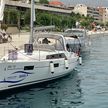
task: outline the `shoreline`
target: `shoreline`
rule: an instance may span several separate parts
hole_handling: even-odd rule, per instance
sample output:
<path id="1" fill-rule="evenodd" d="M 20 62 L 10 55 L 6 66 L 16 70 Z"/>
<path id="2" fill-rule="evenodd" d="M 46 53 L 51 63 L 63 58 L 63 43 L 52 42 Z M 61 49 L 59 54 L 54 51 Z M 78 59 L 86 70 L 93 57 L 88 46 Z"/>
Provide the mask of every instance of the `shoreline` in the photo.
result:
<path id="1" fill-rule="evenodd" d="M 14 47 L 18 48 L 18 50 L 22 49 L 20 47 L 26 43 L 28 43 L 30 34 L 30 32 L 22 32 L 19 34 L 20 33 L 10 35 L 12 36 L 12 42 L 9 42 L 0 44 L 0 50 L 1 48 L 0 53 L 0 58 L 7 54 L 9 52 L 7 51 L 16 48 Z M 88 35 L 90 36 L 100 34 L 108 34 L 108 31 L 98 31 L 94 32 L 92 31 L 88 31 Z"/>
<path id="2" fill-rule="evenodd" d="M 9 52 L 7 51 L 15 48 L 15 47 L 19 49 L 21 49 L 20 46 L 21 46 L 25 43 L 28 43 L 29 38 L 29 34 L 31 33 L 28 32 L 24 32 L 19 34 L 14 34 L 10 35 L 12 36 L 12 42 L 2 43 L 0 45 L 0 58 L 7 54 Z"/>
<path id="3" fill-rule="evenodd" d="M 103 34 L 108 34 L 108 31 L 94 31 L 96 32 L 92 31 L 88 31 L 88 35 L 92 35 Z"/>

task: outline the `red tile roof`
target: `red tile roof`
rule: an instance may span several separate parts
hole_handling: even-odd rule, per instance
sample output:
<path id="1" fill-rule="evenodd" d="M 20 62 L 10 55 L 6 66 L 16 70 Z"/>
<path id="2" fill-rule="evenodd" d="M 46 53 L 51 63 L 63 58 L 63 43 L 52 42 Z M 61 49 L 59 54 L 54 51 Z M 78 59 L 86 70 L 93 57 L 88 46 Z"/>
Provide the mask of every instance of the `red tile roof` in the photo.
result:
<path id="1" fill-rule="evenodd" d="M 65 5 L 63 3 L 57 0 L 51 0 L 53 1 L 49 2 L 49 5 L 57 5 L 55 6 L 60 5 L 62 5 L 60 6 Z"/>

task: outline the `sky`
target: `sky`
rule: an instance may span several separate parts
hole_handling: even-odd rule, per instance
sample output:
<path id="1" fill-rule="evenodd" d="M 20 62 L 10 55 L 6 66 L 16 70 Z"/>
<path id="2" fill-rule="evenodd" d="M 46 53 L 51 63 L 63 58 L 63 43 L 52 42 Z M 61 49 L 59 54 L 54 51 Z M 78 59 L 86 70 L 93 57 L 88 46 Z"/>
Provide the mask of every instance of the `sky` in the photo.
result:
<path id="1" fill-rule="evenodd" d="M 89 6 L 99 6 L 108 7 L 108 0 L 59 0 L 67 4 L 73 5 L 78 4 L 85 4 Z"/>

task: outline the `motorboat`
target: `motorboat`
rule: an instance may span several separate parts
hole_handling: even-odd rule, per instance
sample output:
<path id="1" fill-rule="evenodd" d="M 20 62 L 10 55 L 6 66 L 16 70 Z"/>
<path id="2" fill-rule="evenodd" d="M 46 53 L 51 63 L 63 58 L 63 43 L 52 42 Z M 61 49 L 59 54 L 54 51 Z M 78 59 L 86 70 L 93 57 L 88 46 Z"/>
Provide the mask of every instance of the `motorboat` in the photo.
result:
<path id="1" fill-rule="evenodd" d="M 65 32 L 65 35 L 69 35 L 71 37 L 77 37 L 78 40 L 80 44 L 79 48 L 80 46 L 80 51 L 83 52 L 87 51 L 89 46 L 90 38 L 87 34 L 87 30 L 86 29 L 76 28 L 71 28 L 73 29 L 69 29 L 65 30 L 64 34 Z M 77 46 L 78 41 L 76 44 Z M 75 39 L 74 38 L 74 40 L 75 40 Z M 73 42 L 73 44 L 74 44 L 74 43 Z"/>
<path id="2" fill-rule="evenodd" d="M 66 45 L 68 49 L 68 51 L 74 52 L 75 53 L 79 55 L 80 57 L 81 47 L 81 43 L 79 37 L 75 35 L 66 33 L 63 33 L 63 37 L 64 36 L 66 41 Z"/>
<path id="3" fill-rule="evenodd" d="M 33 12 L 31 15 L 31 32 L 30 39 L 28 43 L 24 44 L 24 48 L 20 50 L 18 48 L 14 47 L 14 49 L 9 49 L 7 54 L 2 57 L 0 61 L 0 91 L 16 88 L 22 87 L 34 84 L 51 80 L 62 77 L 70 73 L 76 67 L 78 62 L 78 58 L 79 58 L 77 54 L 73 52 L 68 51 L 66 44 L 66 40 L 64 36 L 60 34 L 52 33 L 39 33 L 33 32 Z M 31 13 L 33 10 L 33 6 L 34 2 L 35 1 L 31 0 Z"/>

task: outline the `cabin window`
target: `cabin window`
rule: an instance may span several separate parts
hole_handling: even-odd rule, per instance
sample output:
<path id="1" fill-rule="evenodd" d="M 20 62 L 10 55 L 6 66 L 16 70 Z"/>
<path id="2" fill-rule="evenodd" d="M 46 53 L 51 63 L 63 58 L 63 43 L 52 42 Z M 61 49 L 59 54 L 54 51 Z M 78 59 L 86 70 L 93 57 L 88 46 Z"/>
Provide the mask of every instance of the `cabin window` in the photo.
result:
<path id="1" fill-rule="evenodd" d="M 59 54 L 48 55 L 47 54 L 46 59 L 55 59 L 62 58 L 66 58 L 65 54 L 63 53 Z"/>
<path id="2" fill-rule="evenodd" d="M 55 67 L 59 67 L 59 63 L 55 63 L 54 66 Z"/>
<path id="3" fill-rule="evenodd" d="M 24 70 L 33 70 L 34 68 L 34 66 L 24 66 Z"/>

